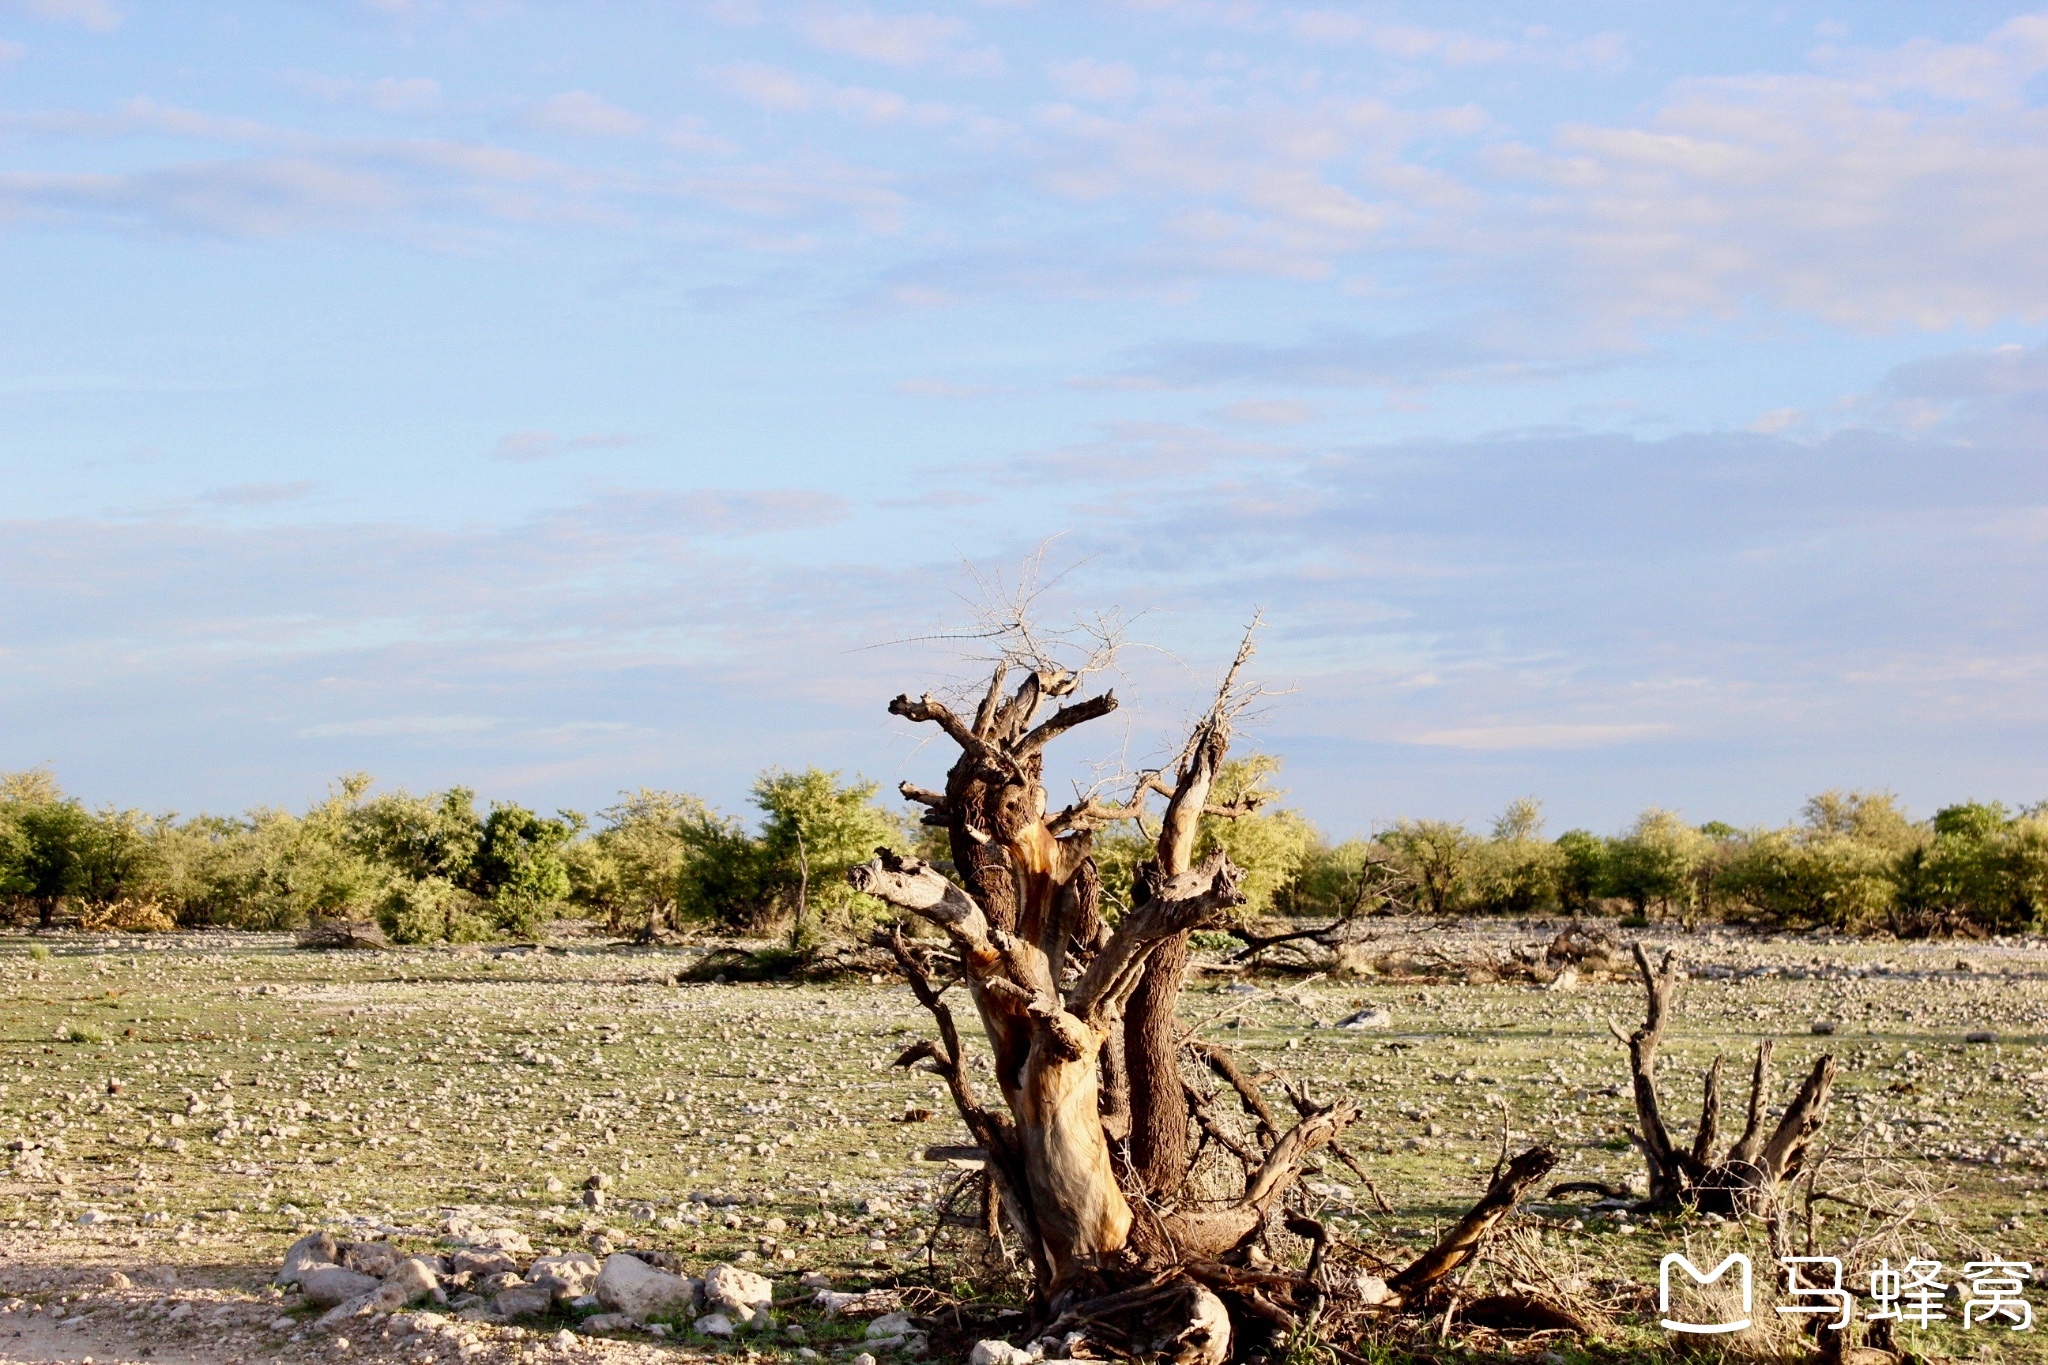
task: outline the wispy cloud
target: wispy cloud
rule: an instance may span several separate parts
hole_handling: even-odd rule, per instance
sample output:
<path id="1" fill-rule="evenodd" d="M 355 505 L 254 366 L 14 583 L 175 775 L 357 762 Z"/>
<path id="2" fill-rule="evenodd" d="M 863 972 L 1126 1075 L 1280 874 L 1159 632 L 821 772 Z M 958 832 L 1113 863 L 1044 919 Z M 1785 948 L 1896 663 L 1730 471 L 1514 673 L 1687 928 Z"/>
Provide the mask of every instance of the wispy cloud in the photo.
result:
<path id="1" fill-rule="evenodd" d="M 741 62 L 711 69 L 710 74 L 717 83 L 737 97 L 765 109 L 783 112 L 818 111 L 874 124 L 912 123 L 931 127 L 947 123 L 956 118 L 956 111 L 947 104 L 913 100 L 896 92 L 860 86 L 834 84 L 801 75 L 786 68 L 758 62 Z"/>
<path id="2" fill-rule="evenodd" d="M 508 434 L 500 439 L 492 453 L 492 458 L 515 463 L 529 463 L 551 459 L 577 451 L 620 449 L 640 443 L 645 438 L 627 434 L 593 434 L 568 437 L 544 429 L 523 429 Z"/>
<path id="3" fill-rule="evenodd" d="M 1532 268 L 1555 294 L 1627 319 L 1730 316 L 1761 305 L 1864 330 L 1984 326 L 2001 319 L 2048 319 L 2048 263 L 2033 247 L 2048 231 L 2048 198 L 2035 191 L 2048 177 L 2048 112 L 2012 103 L 2020 81 L 2047 61 L 2038 36 L 2048 19 L 2009 24 L 1977 45 L 1907 46 L 1850 60 L 1826 53 L 1834 73 L 1684 79 L 1646 125 L 1566 125 L 1546 147 L 1511 143 L 1487 151 L 1485 163 L 1525 193 L 1498 201 L 1489 237 L 1478 245 L 1518 270 Z"/>
<path id="4" fill-rule="evenodd" d="M 215 506 L 230 507 L 250 507 L 273 506 L 302 500 L 311 494 L 318 485 L 310 480 L 276 482 L 250 482 L 217 489 L 204 494 L 202 500 Z"/>
<path id="5" fill-rule="evenodd" d="M 979 398 L 1015 392 L 1011 386 L 968 383 L 931 379 L 911 379 L 898 382 L 891 386 L 894 392 L 908 396 L 952 398 Z"/>
<path id="6" fill-rule="evenodd" d="M 1002 72 L 1002 53 L 990 45 L 969 46 L 967 23 L 956 17 L 931 13 L 878 14 L 868 9 L 816 9 L 797 18 L 796 29 L 820 50 L 905 69 L 932 67 L 952 76 L 987 76 Z"/>
<path id="7" fill-rule="evenodd" d="M 573 90 L 557 94 L 531 107 L 519 116 L 521 126 L 542 132 L 592 138 L 624 138 L 636 136 L 648 127 L 645 118 L 587 91 Z"/>
<path id="8" fill-rule="evenodd" d="M 1670 734 L 1674 726 L 1660 723 L 1538 723 L 1534 724 L 1496 724 L 1424 731 L 1408 742 L 1421 745 L 1483 751 L 1581 749 L 1615 745 Z"/>
<path id="9" fill-rule="evenodd" d="M 327 103 L 353 105 L 392 115 L 419 115 L 433 112 L 441 106 L 443 92 L 439 82 L 427 77 L 384 77 L 365 79 L 332 77 L 310 72 L 290 72 L 284 79 L 292 87 Z"/>
<path id="10" fill-rule="evenodd" d="M 97 32 L 110 32 L 120 27 L 125 17 L 109 0 L 15 0 L 17 7 L 38 18 L 76 24 Z"/>

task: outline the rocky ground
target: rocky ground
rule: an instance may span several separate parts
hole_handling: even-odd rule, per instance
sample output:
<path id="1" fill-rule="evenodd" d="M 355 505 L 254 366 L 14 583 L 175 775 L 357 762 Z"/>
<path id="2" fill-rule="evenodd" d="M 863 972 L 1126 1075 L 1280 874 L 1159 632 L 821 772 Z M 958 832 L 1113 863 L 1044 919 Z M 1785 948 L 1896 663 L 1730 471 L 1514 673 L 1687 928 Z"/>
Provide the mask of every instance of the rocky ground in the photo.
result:
<path id="1" fill-rule="evenodd" d="M 806 1271 L 848 1291 L 908 1284 L 999 1293 L 1001 1277 L 955 1257 L 958 1233 L 927 1258 L 934 1207 L 962 1173 L 924 1151 L 962 1138 L 932 1078 L 888 1065 L 924 1028 L 914 1002 L 889 981 L 793 987 L 685 983 L 700 948 L 629 950 L 571 941 L 558 950 L 307 954 L 277 935 L 157 935 L 0 941 L 0 1361 L 608 1360 L 859 1354 L 865 1332 L 797 1304 Z M 1502 1140 L 1557 1144 L 1566 1176 L 1617 1180 L 1635 1173 L 1623 1060 L 1606 1023 L 1640 1018 L 1637 988 L 1591 967 L 1570 979 L 1513 969 L 1561 926 L 1382 924 L 1349 964 L 1381 975 L 1307 980 L 1204 971 L 1186 999 L 1189 1025 L 1245 1054 L 1274 1088 L 1289 1078 L 1366 1101 L 1360 1148 L 1390 1214 L 1341 1166 L 1309 1176 L 1325 1219 L 1365 1245 L 1413 1249 L 1474 1195 Z M 1679 944 L 1693 968 L 1664 1057 L 1667 1110 L 1690 1118 L 1701 1068 L 1721 1050 L 1740 1068 L 1760 1034 L 1778 1036 L 1781 1088 L 1826 1048 L 1844 1063 L 1831 1136 L 1848 1145 L 1841 1180 L 1876 1180 L 1881 1155 L 1913 1189 L 1945 1190 L 1912 1229 L 1948 1264 L 1985 1250 L 2048 1268 L 2048 945 L 2033 941 L 1905 944 L 1662 930 L 1643 937 Z M 719 1263 L 766 1275 L 784 1306 L 774 1334 L 589 1329 L 602 1303 L 489 1320 L 480 1281 L 423 1304 L 324 1331 L 302 1291 L 272 1284 L 288 1245 L 314 1232 L 443 1259 L 500 1227 L 528 1240 L 533 1254 L 639 1252 L 693 1278 Z M 1614 1305 L 1631 1312 L 1674 1230 L 1575 1206 L 1534 1209 L 1528 1233 Z M 817 1331 L 799 1343 L 783 1318 Z"/>

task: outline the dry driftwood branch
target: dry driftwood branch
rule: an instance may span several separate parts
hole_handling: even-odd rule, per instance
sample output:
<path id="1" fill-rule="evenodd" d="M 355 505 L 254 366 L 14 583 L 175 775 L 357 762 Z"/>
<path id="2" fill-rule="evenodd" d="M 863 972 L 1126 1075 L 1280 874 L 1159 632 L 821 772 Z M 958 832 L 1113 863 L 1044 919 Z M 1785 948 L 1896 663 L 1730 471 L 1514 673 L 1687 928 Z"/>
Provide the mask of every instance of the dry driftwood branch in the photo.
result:
<path id="1" fill-rule="evenodd" d="M 1470 1260 L 1503 1219 L 1512 1213 L 1526 1193 L 1557 1165 L 1557 1153 L 1541 1145 L 1520 1153 L 1495 1174 L 1482 1198 L 1440 1241 L 1387 1282 L 1403 1305 L 1419 1302 L 1434 1287 Z"/>

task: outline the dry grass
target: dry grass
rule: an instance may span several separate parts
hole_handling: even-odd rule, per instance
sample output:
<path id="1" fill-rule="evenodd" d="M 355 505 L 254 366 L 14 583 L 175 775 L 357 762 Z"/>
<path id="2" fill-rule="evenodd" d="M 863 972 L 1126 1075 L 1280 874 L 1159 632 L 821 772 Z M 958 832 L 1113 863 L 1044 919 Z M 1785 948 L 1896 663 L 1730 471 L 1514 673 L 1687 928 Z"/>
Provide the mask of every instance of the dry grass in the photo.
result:
<path id="1" fill-rule="evenodd" d="M 451 1216 L 512 1222 L 540 1244 L 658 1246 L 694 1265 L 751 1257 L 762 1269 L 823 1269 L 845 1283 L 917 1280 L 986 1296 L 1009 1283 L 958 1233 L 926 1277 L 929 1208 L 952 1184 L 952 1172 L 917 1159 L 925 1145 L 963 1139 L 932 1079 L 887 1068 L 925 1023 L 900 987 L 687 984 L 693 948 L 569 951 L 501 957 L 476 949 L 365 954 L 301 953 L 275 935 L 71 936 L 39 962 L 20 939 L 0 945 L 0 1143 L 22 1140 L 0 1185 L 0 1280 L 63 1263 L 268 1266 L 297 1228 L 353 1222 L 435 1238 Z M 1844 1060 L 1826 1153 L 1792 1196 L 1789 1235 L 1851 1259 L 1930 1253 L 1953 1268 L 1987 1250 L 2047 1268 L 2048 947 L 2033 945 L 1888 945 L 1721 937 L 1681 942 L 1689 959 L 1724 977 L 1688 985 L 1665 1053 L 1669 1112 L 1692 1111 L 1697 1074 L 1718 1050 L 1738 1066 L 1762 1031 L 1778 1034 L 1782 1086 L 1827 1048 Z M 1604 1023 L 1640 1011 L 1639 987 L 1624 979 L 1550 991 L 1524 981 L 1468 984 L 1444 971 L 1431 981 L 1244 982 L 1206 977 L 1187 997 L 1189 1021 L 1260 1068 L 1274 1100 L 1289 1080 L 1361 1099 L 1368 1113 L 1349 1141 L 1395 1210 L 1387 1215 L 1335 1161 L 1307 1176 L 1313 1210 L 1343 1236 L 1394 1259 L 1415 1251 L 1470 1202 L 1496 1158 L 1504 1105 L 1516 1145 L 1546 1140 L 1566 1155 L 1559 1178 L 1639 1176 L 1622 1058 Z M 1533 1284 L 1605 1314 L 1615 1325 L 1602 1359 L 1643 1359 L 1667 1348 L 1653 1310 L 1657 1258 L 1687 1244 L 1703 1255 L 1754 1246 L 1762 1291 L 1772 1264 L 1761 1227 L 1592 1216 L 1582 1205 L 1536 1205 L 1469 1286 Z M 1509 961 L 1544 930 L 1392 928 L 1361 950 L 1381 959 Z M 1437 1352 L 1433 1331 L 1401 1328 L 1346 1346 L 1354 1360 Z M 1450 1346 L 1576 1359 L 1580 1346 L 1453 1331 Z M 1942 1351 L 2015 1351 L 2028 1340 L 1984 1328 L 1929 1339 Z M 1391 1029 L 1361 1032 L 1324 1026 L 1367 1004 L 1392 1012 Z M 615 1182 L 603 1211 L 576 1202 L 584 1178 L 602 1171 Z M 1774 1313 L 1757 1351 L 1793 1346 Z M 1997 1029 L 1999 1045 L 1965 1045 L 1970 1027 Z M 1827 1039 L 1808 1032 L 1816 1018 L 1839 1024 Z"/>

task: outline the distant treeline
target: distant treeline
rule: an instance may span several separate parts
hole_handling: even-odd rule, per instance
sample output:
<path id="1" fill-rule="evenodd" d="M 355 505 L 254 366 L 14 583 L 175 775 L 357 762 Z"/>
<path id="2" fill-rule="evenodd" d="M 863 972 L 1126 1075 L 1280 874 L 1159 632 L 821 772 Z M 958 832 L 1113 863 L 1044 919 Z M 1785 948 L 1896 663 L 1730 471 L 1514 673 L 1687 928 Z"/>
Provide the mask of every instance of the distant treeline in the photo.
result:
<path id="1" fill-rule="evenodd" d="M 591 818 L 569 810 L 546 816 L 506 801 L 480 809 L 472 790 L 372 793 L 368 776 L 347 776 L 304 814 L 262 808 L 233 818 L 85 808 L 43 770 L 0 775 L 0 897 L 17 920 L 129 931 L 211 926 L 290 930 L 324 917 L 377 920 L 398 941 L 465 940 L 531 932 L 563 915 L 599 919 L 615 932 L 650 936 L 691 926 L 787 934 L 795 941 L 861 930 L 886 912 L 849 889 L 844 873 L 884 844 L 946 864 L 943 835 L 878 802 L 878 785 L 815 769 L 765 772 L 753 787 L 753 826 L 686 794 L 640 789 Z M 1546 839 L 1538 801 L 1518 799 L 1483 833 L 1449 821 L 1403 820 L 1370 838 L 1333 843 L 1269 789 L 1280 760 L 1260 756 L 1228 764 L 1213 799 L 1221 806 L 1263 805 L 1239 818 L 1204 818 L 1203 851 L 1221 846 L 1246 870 L 1247 916 L 1337 917 L 1381 913 L 1517 915 L 1604 912 L 1650 919 L 1919 935 L 2004 933 L 2048 928 L 2048 802 L 2014 812 L 1997 803 L 1954 805 L 1916 822 L 1888 794 L 1829 791 L 1807 801 L 1797 822 L 1773 829 L 1692 824 L 1655 808 L 1612 837 L 1577 829 Z M 1111 914 L 1121 908 L 1149 837 L 1127 822 L 1093 836 Z"/>

